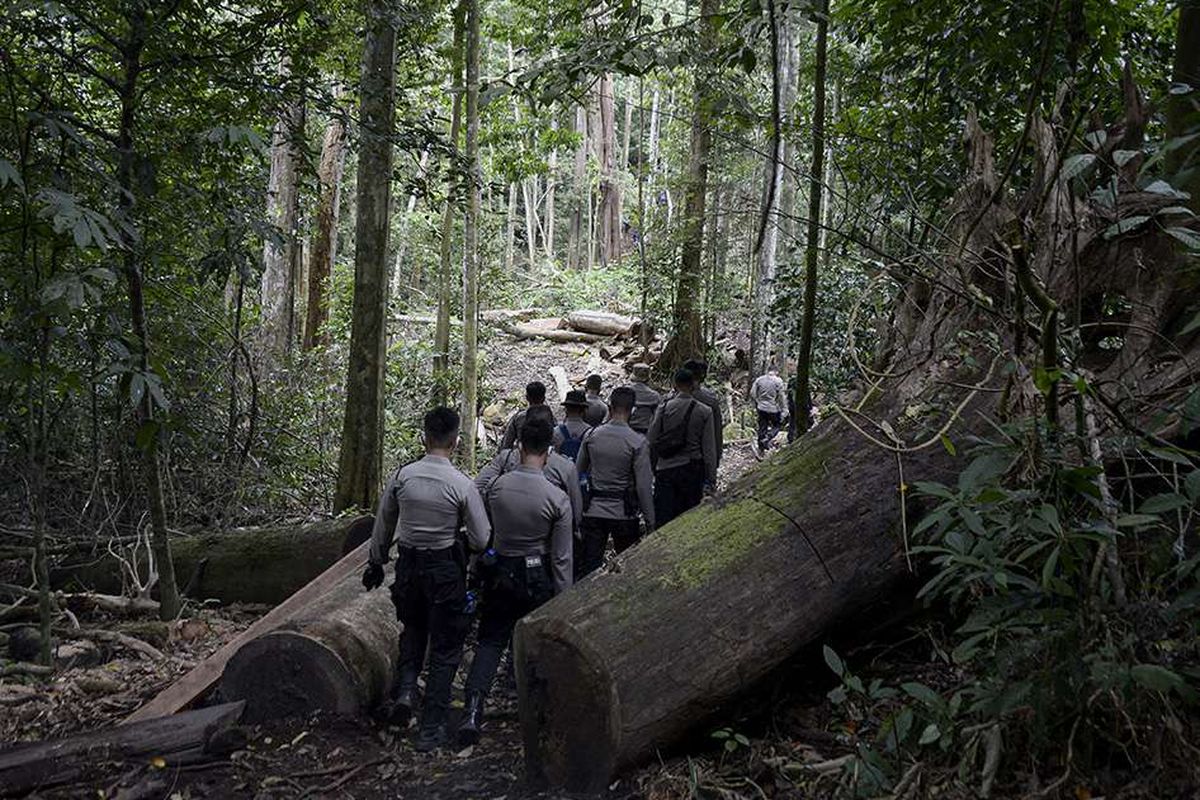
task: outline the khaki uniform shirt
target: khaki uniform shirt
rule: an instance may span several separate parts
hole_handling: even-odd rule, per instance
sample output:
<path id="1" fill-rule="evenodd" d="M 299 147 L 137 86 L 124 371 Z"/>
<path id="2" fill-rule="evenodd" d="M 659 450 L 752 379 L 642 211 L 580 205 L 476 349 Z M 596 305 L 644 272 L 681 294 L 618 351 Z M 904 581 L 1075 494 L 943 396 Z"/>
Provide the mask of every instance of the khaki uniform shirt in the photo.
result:
<path id="1" fill-rule="evenodd" d="M 724 422 L 720 397 L 714 392 L 705 386 L 699 386 L 693 393 L 694 398 L 709 407 L 712 412 L 716 452 L 716 458 L 718 466 L 723 456 L 723 434 Z M 677 393 L 673 393 L 668 397 L 668 401 L 676 397 Z"/>
<path id="2" fill-rule="evenodd" d="M 588 408 L 584 414 L 584 420 L 590 425 L 594 427 L 601 425 L 607 419 L 608 413 L 608 408 L 606 403 L 600 395 L 589 392 L 585 395 L 588 402 Z"/>
<path id="3" fill-rule="evenodd" d="M 689 394 L 680 392 L 660 408 L 654 419 L 647 437 L 650 445 L 653 464 L 656 471 L 685 466 L 693 462 L 703 462 L 707 482 L 715 484 L 717 475 L 717 464 L 714 428 L 711 408 Z M 685 444 L 680 451 L 669 457 L 660 457 L 655 451 L 656 446 L 665 431 L 683 424 L 689 405 L 694 402 L 695 406 L 688 421 Z"/>
<path id="4" fill-rule="evenodd" d="M 485 549 L 490 536 L 490 526 L 480 493 L 470 479 L 454 467 L 448 459 L 440 456 L 427 455 L 421 459 L 398 470 L 389 481 L 382 495 L 372 534 L 369 559 L 374 565 L 387 562 L 393 538 L 399 546 L 423 550 L 438 550 L 454 546 L 460 527 L 465 527 L 468 545 L 475 550 Z"/>
<path id="5" fill-rule="evenodd" d="M 629 385 L 635 391 L 635 405 L 628 425 L 637 432 L 647 432 L 655 414 L 662 401 L 662 395 L 643 382 L 635 382 Z"/>
<path id="6" fill-rule="evenodd" d="M 573 573 L 573 553 L 571 508 L 567 495 L 548 481 L 542 472 L 531 467 L 520 465 L 515 469 L 497 478 L 486 493 L 485 500 L 494 522 L 493 548 L 502 556 L 539 556 L 549 557 L 556 593 L 560 593 L 571 586 Z"/>
<path id="7" fill-rule="evenodd" d="M 655 526 L 652 486 L 653 477 L 646 439 L 623 422 L 609 422 L 594 429 L 583 442 L 576 463 L 579 473 L 588 473 L 590 488 L 606 492 L 622 492 L 632 487 L 636 493 L 637 503 L 648 529 L 653 530 Z M 630 519 L 626 513 L 624 500 L 620 497 L 593 497 L 583 516 L 605 519 Z"/>
<path id="8" fill-rule="evenodd" d="M 583 505 L 582 492 L 576 466 L 571 460 L 560 454 L 551 451 L 544 469 L 544 473 L 549 482 L 566 493 L 571 505 L 573 526 L 577 534 L 582 517 Z M 514 470 L 520 465 L 520 455 L 517 449 L 506 449 L 499 452 L 481 471 L 475 480 L 475 486 L 484 496 L 497 478 Z"/>

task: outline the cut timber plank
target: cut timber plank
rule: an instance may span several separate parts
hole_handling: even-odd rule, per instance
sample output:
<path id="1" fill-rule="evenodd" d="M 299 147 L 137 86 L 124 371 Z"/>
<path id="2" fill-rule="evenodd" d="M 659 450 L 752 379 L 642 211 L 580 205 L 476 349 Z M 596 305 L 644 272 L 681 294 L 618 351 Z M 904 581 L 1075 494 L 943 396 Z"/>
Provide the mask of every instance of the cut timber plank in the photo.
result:
<path id="1" fill-rule="evenodd" d="M 168 768 L 203 760 L 238 747 L 242 740 L 232 732 L 244 709 L 244 702 L 234 702 L 175 715 L 83 734 L 64 739 L 18 745 L 0 752 L 0 795 L 14 796 L 76 780 L 98 764 L 113 761 L 147 761 L 153 757 L 163 758 Z"/>
<path id="2" fill-rule="evenodd" d="M 364 542 L 247 629 L 127 718 L 126 723 L 136 722 L 176 713 L 192 703 L 219 680 L 229 659 L 247 642 L 276 628 L 353 573 L 362 569 L 367 559 L 369 542 Z"/>
<path id="3" fill-rule="evenodd" d="M 550 368 L 549 372 L 555 382 L 559 397 L 560 402 L 565 401 L 567 393 L 571 387 L 570 382 L 563 367 L 557 365 Z"/>

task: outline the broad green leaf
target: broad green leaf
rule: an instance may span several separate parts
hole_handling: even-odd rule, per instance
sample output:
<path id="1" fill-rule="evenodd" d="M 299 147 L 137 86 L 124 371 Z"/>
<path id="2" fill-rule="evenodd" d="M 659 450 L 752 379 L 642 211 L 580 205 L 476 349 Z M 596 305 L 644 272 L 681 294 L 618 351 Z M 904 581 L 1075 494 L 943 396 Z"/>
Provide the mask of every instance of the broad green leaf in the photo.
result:
<path id="1" fill-rule="evenodd" d="M 1112 152 L 1112 157 L 1115 164 L 1119 167 L 1123 167 L 1140 154 L 1140 151 L 1119 149 Z"/>
<path id="2" fill-rule="evenodd" d="M 1155 524 L 1159 522 L 1159 517 L 1149 514 L 1125 514 L 1117 517 L 1115 521 L 1116 526 L 1120 528 L 1136 528 Z"/>
<path id="3" fill-rule="evenodd" d="M 1186 228 L 1174 226 L 1166 228 L 1167 233 L 1191 250 L 1200 251 L 1200 234 Z"/>
<path id="4" fill-rule="evenodd" d="M 10 162 L 4 159 L 0 159 L 0 189 L 10 183 L 19 188 L 23 188 L 23 182 L 19 172 L 15 166 Z"/>
<path id="5" fill-rule="evenodd" d="M 956 456 L 957 454 L 956 448 L 949 438 L 944 433 L 940 437 L 941 443 L 950 456 Z"/>
<path id="6" fill-rule="evenodd" d="M 1088 153 L 1072 155 L 1063 162 L 1061 173 L 1064 180 L 1070 180 L 1082 174 L 1093 165 L 1097 158 L 1095 154 Z"/>
<path id="7" fill-rule="evenodd" d="M 1141 514 L 1159 514 L 1190 506 L 1190 501 L 1185 497 L 1176 493 L 1163 493 L 1147 499 L 1138 509 Z"/>
<path id="8" fill-rule="evenodd" d="M 926 726 L 921 735 L 918 743 L 921 745 L 926 745 L 936 741 L 940 738 L 941 732 L 936 723 L 931 723 Z"/>
<path id="9" fill-rule="evenodd" d="M 912 697 L 920 702 L 924 705 L 931 708 L 940 708 L 942 704 L 942 697 L 932 689 L 925 685 L 917 682 L 908 682 L 901 685 L 901 689 Z"/>
<path id="10" fill-rule="evenodd" d="M 827 664 L 830 668 L 837 676 L 842 677 L 845 675 L 845 668 L 843 662 L 833 649 L 826 644 L 823 649 L 824 658 Z"/>
<path id="11" fill-rule="evenodd" d="M 1143 225 L 1152 218 L 1147 215 L 1136 215 L 1122 219 L 1105 229 L 1103 235 L 1107 240 L 1134 230 Z"/>
<path id="12" fill-rule="evenodd" d="M 1182 677 L 1176 673 L 1159 665 L 1147 664 L 1139 664 L 1130 668 L 1130 676 L 1134 681 L 1151 690 L 1164 692 L 1179 688 L 1185 685 Z"/>

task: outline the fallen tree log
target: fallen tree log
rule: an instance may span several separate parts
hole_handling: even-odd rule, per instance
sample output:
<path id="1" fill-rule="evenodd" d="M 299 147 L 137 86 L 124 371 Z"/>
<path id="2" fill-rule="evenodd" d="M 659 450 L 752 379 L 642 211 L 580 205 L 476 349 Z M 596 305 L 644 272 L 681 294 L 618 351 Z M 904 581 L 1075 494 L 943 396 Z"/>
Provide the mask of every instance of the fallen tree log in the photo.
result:
<path id="1" fill-rule="evenodd" d="M 363 542 L 314 580 L 300 589 L 174 683 L 126 718 L 127 723 L 173 714 L 189 706 L 216 684 L 228 663 L 244 644 L 273 630 L 302 612 L 347 578 L 359 574 L 366 560 L 369 544 Z"/>
<path id="2" fill-rule="evenodd" d="M 154 757 L 163 759 L 166 769 L 208 760 L 242 746 L 244 738 L 237 735 L 236 726 L 241 716 L 243 703 L 234 702 L 172 716 L 56 740 L 19 745 L 0 752 L 0 796 L 15 796 L 75 781 L 103 762 L 137 761 L 140 765 Z"/>
<path id="3" fill-rule="evenodd" d="M 900 548 L 896 463 L 837 419 L 747 473 L 727 493 L 665 526 L 623 556 L 620 572 L 597 574 L 520 621 L 514 638 L 527 774 L 533 781 L 577 791 L 600 791 L 618 770 L 637 763 L 715 713 L 801 647 L 872 604 L 892 597 L 908 573 Z M 937 479 L 953 459 L 939 446 L 905 460 L 906 479 Z M 863 501 L 862 486 L 881 490 L 869 503 Z"/>
<path id="4" fill-rule="evenodd" d="M 609 312 L 590 310 L 577 310 L 568 314 L 566 318 L 567 325 L 573 330 L 606 336 L 629 337 L 635 336 L 639 333 L 641 323 L 638 319 Z"/>
<path id="5" fill-rule="evenodd" d="M 278 627 L 243 644 L 228 661 L 221 678 L 220 690 L 222 698 L 246 700 L 246 719 L 255 722 L 320 710 L 340 714 L 360 713 L 372 707 L 385 696 L 393 678 L 400 628 L 388 590 L 364 591 L 359 575 L 366 562 L 367 543 L 348 557 L 354 565 L 327 590 Z"/>
<path id="6" fill-rule="evenodd" d="M 548 328 L 526 324 L 518 324 L 507 327 L 506 331 L 519 339 L 541 338 L 558 343 L 594 343 L 608 340 L 612 337 L 602 335 L 557 328 Z"/>
<path id="7" fill-rule="evenodd" d="M 198 599 L 215 598 L 226 604 L 235 602 L 277 604 L 314 579 L 343 555 L 346 543 L 366 528 L 369 534 L 372 516 L 326 520 L 301 526 L 289 525 L 239 529 L 172 538 L 171 546 L 176 572 L 181 584 L 187 583 L 189 596 Z M 120 560 L 101 548 L 91 553 L 81 552 L 51 572 L 51 582 L 57 589 L 79 587 L 94 592 L 118 594 L 123 590 Z M 145 562 L 139 562 L 139 574 L 146 574 Z"/>

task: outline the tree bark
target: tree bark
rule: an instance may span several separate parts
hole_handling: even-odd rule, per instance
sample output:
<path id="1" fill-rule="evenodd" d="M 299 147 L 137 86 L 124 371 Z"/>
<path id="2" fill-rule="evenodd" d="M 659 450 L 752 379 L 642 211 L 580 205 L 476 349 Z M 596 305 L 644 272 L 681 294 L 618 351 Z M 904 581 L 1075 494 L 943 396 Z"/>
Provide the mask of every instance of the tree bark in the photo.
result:
<path id="1" fill-rule="evenodd" d="M 136 218 L 137 187 L 134 177 L 137 106 L 141 92 L 139 85 L 148 22 L 145 8 L 136 5 L 130 9 L 127 19 L 129 27 L 127 38 L 122 42 L 122 81 L 120 93 L 120 120 L 117 139 L 117 184 L 120 189 L 117 212 L 124 225 L 122 236 L 123 253 L 122 262 L 127 284 L 133 334 L 138 345 L 137 372 L 130 379 L 143 381 L 141 396 L 137 402 L 139 429 L 151 425 L 151 433 L 142 449 L 152 534 L 151 542 L 159 575 L 160 607 L 162 618 L 169 621 L 179 615 L 180 602 L 166 521 L 166 512 L 161 480 L 158 429 L 154 417 L 155 399 L 151 381 L 158 378 L 150 374 L 150 346 L 143 290 L 141 255 L 142 242 Z"/>
<path id="2" fill-rule="evenodd" d="M 806 240 L 804 304 L 800 328 L 795 389 L 795 414 L 792 422 L 797 435 L 804 434 L 812 424 L 811 401 L 812 348 L 817 297 L 821 214 L 823 191 L 822 180 L 824 169 L 825 147 L 824 134 L 826 86 L 827 39 L 829 0 L 820 0 L 816 15 L 816 45 L 813 93 L 812 144 L 812 164 L 810 170 L 809 201 Z"/>
<path id="3" fill-rule="evenodd" d="M 544 250 L 547 261 L 553 262 L 554 256 L 556 226 L 555 211 L 555 198 L 557 182 L 558 160 L 558 150 L 556 146 L 551 149 L 548 158 L 548 169 L 545 199 L 545 223 Z M 559 127 L 557 112 L 552 114 L 551 125 L 552 132 L 556 135 Z"/>
<path id="4" fill-rule="evenodd" d="M 580 139 L 575 151 L 573 165 L 573 196 L 569 230 L 568 253 L 568 269 L 577 270 L 582 268 L 587 259 L 583 252 L 584 245 L 586 220 L 589 213 L 590 189 L 587 173 L 588 129 L 586 107 L 580 106 L 576 108 L 575 121 L 575 130 Z"/>
<path id="5" fill-rule="evenodd" d="M 620 571 L 595 575 L 521 620 L 514 638 L 527 775 L 535 782 L 582 792 L 601 791 L 617 772 L 646 759 L 722 709 L 798 649 L 881 601 L 892 599 L 907 577 L 896 529 L 900 511 L 895 464 L 838 419 L 754 469 L 722 495 L 655 532 L 622 558 Z M 940 479 L 951 456 L 939 447 L 927 448 L 905 462 L 905 478 Z"/>
<path id="6" fill-rule="evenodd" d="M 316 214 L 316 228 L 311 251 L 307 290 L 306 315 L 302 348 L 307 351 L 325 342 L 320 330 L 328 315 L 327 287 L 336 259 L 341 190 L 346 150 L 346 124 L 344 118 L 334 109 L 326 126 L 318 172 L 319 196 Z"/>
<path id="7" fill-rule="evenodd" d="M 638 319 L 609 312 L 589 310 L 578 310 L 569 313 L 566 318 L 567 323 L 572 330 L 608 336 L 632 336 L 638 333 L 641 323 Z"/>
<path id="8" fill-rule="evenodd" d="M 418 190 L 415 186 L 409 193 L 399 227 L 396 246 L 396 255 L 392 271 L 391 291 L 393 296 L 400 295 L 402 268 L 408 248 L 409 233 L 418 198 Z M 425 281 L 420 261 L 415 261 L 409 283 L 413 290 L 420 292 Z M 422 150 L 417 169 L 417 178 L 424 178 L 428 167 L 429 149 Z"/>
<path id="9" fill-rule="evenodd" d="M 451 293 L 453 265 L 452 260 L 454 224 L 454 196 L 458 181 L 453 165 L 448 173 L 447 196 L 443 210 L 440 237 L 440 254 L 437 317 L 434 344 L 433 370 L 434 374 L 434 401 L 439 404 L 445 404 L 449 369 Z M 460 137 L 463 85 L 463 44 L 465 21 L 465 0 L 461 0 L 455 7 L 453 18 L 453 38 L 451 60 L 450 90 L 453 95 L 450 132 L 451 149 L 457 151 Z"/>
<path id="10" fill-rule="evenodd" d="M 364 45 L 360 106 L 361 143 L 357 178 L 355 282 L 345 408 L 337 488 L 333 504 L 335 513 L 351 508 L 374 509 L 382 478 L 383 398 L 386 351 L 387 262 L 393 147 L 395 76 L 395 9 L 391 0 L 382 0 L 368 7 L 368 30 Z"/>
<path id="11" fill-rule="evenodd" d="M 700 0 L 699 43 L 700 52 L 694 90 L 690 153 L 685 193 L 685 217 L 681 259 L 674 304 L 674 334 L 663 356 L 663 366 L 669 370 L 688 358 L 702 355 L 704 351 L 702 324 L 698 302 L 702 295 L 703 273 L 702 264 L 707 184 L 713 122 L 709 96 L 711 91 L 710 80 L 713 68 L 710 57 L 717 47 L 720 0 Z"/>
<path id="12" fill-rule="evenodd" d="M 613 92 L 613 80 L 610 73 L 603 73 L 596 82 L 595 118 L 598 125 L 598 134 L 593 141 L 600 176 L 599 201 L 597 212 L 597 240 L 601 268 L 617 263 L 621 256 L 621 200 L 619 179 L 615 171 L 616 149 L 615 106 Z"/>
<path id="13" fill-rule="evenodd" d="M 1190 87 L 1188 91 L 1170 95 L 1166 107 L 1166 135 L 1169 140 L 1195 133 L 1200 124 L 1200 112 L 1196 109 L 1200 101 L 1200 0 L 1184 0 L 1180 3 L 1172 80 L 1173 84 Z M 1189 208 L 1200 214 L 1200 139 L 1195 139 L 1167 153 L 1166 166 L 1175 188 L 1190 192 Z"/>
<path id="14" fill-rule="evenodd" d="M 469 170 L 468 202 L 464 230 L 464 250 L 463 313 L 464 329 L 462 433 L 466 451 L 466 463 L 469 473 L 475 469 L 476 419 L 478 392 L 478 288 L 479 266 L 478 241 L 482 177 L 478 146 L 479 128 L 480 32 L 481 0 L 466 0 L 467 23 L 466 30 L 466 158 Z"/>
<path id="15" fill-rule="evenodd" d="M 401 629 L 388 590 L 364 591 L 358 569 L 354 570 L 322 596 L 279 627 L 242 645 L 226 664 L 221 679 L 221 693 L 224 698 L 246 701 L 245 718 L 251 722 L 305 714 L 318 710 L 336 714 L 356 714 L 370 709 L 385 696 L 394 675 L 394 659 Z M 365 552 L 359 560 L 365 564 Z"/>
<path id="16" fill-rule="evenodd" d="M 295 291 L 294 266 L 297 247 L 298 183 L 299 154 L 295 145 L 296 138 L 303 135 L 303 104 L 289 99 L 281 110 L 273 131 L 270 152 L 271 165 L 267 192 L 266 215 L 268 223 L 275 229 L 275 235 L 268 237 L 264 244 L 263 271 L 261 282 L 262 338 L 265 349 L 272 358 L 280 358 L 291 349 L 289 333 L 292 327 Z M 280 69 L 282 78 L 290 75 L 290 64 L 285 60 Z"/>
<path id="17" fill-rule="evenodd" d="M 172 552 L 179 575 L 188 576 L 188 595 L 196 600 L 215 599 L 225 604 L 238 602 L 272 604 L 280 603 L 317 576 L 356 544 L 370 535 L 371 516 L 332 519 L 308 524 L 242 528 L 177 537 L 172 540 Z M 60 589 L 78 589 L 115 595 L 123 593 L 122 566 L 119 560 L 104 549 L 82 548 L 66 555 L 49 576 L 51 585 Z M 145 554 L 139 554 L 135 565 L 144 575 L 146 565 Z"/>

